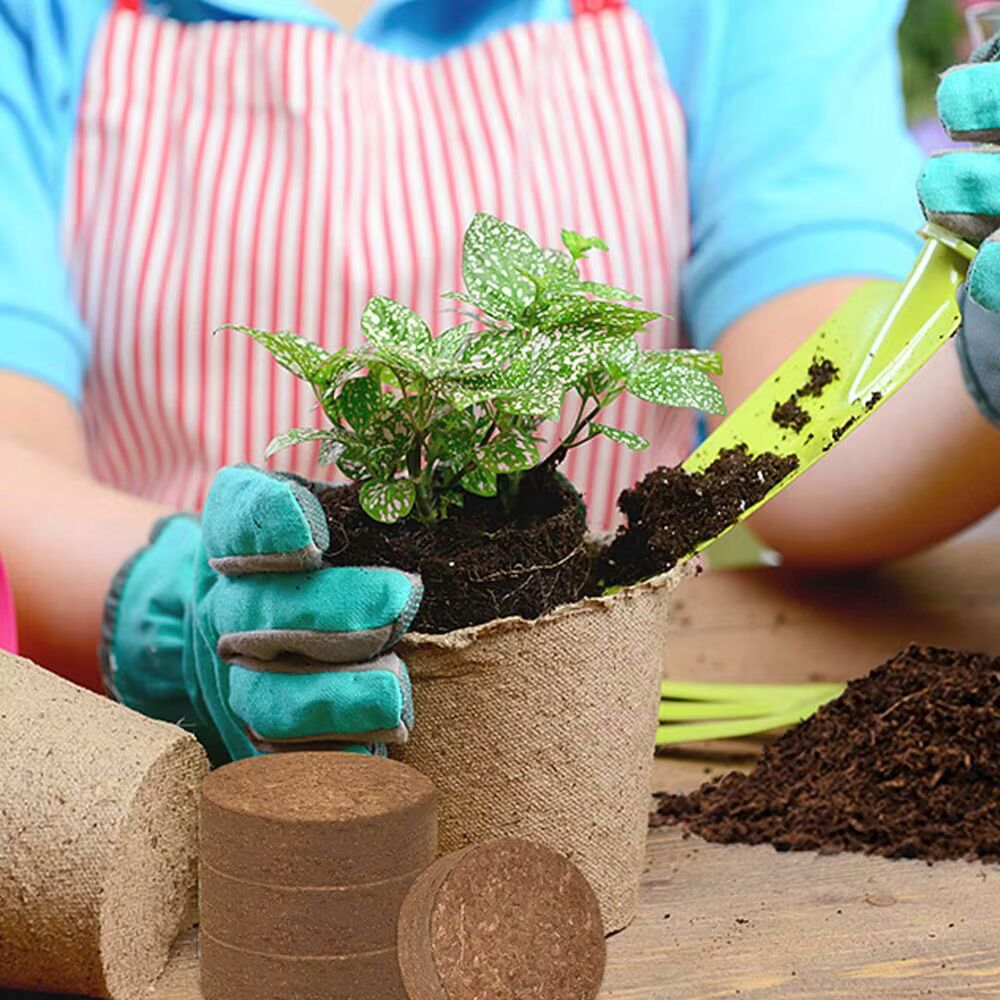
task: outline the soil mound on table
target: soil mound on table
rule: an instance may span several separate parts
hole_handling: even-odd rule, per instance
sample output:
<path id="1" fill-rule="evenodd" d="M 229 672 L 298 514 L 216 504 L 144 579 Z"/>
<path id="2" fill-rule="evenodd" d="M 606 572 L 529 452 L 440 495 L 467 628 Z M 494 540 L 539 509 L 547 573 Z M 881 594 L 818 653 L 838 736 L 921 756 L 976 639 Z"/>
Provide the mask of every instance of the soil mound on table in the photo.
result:
<path id="1" fill-rule="evenodd" d="M 410 517 L 390 526 L 374 522 L 359 506 L 357 485 L 325 489 L 318 494 L 327 516 L 332 541 L 325 557 L 328 565 L 386 565 L 421 574 L 426 592 L 412 630 L 427 633 L 442 633 L 512 615 L 532 619 L 584 596 L 590 579 L 592 557 L 585 540 L 586 530 L 585 507 L 567 480 L 546 470 L 546 475 L 534 477 L 520 493 L 519 506 L 508 513 L 497 500 L 467 496 L 464 507 L 452 511 L 447 520 L 429 528 Z"/>
<path id="2" fill-rule="evenodd" d="M 726 843 L 771 844 L 779 850 L 857 851 L 895 858 L 1000 860 L 1000 657 L 912 646 L 862 679 L 851 683 L 844 694 L 769 746 L 749 775 L 731 773 L 686 796 L 662 795 L 651 825 L 679 824 L 708 840 Z"/>
<path id="3" fill-rule="evenodd" d="M 742 512 L 759 501 L 798 466 L 798 458 L 767 453 L 751 457 L 745 445 L 720 452 L 718 457 L 703 473 L 691 474 L 680 468 L 659 467 L 648 474 L 638 485 L 621 493 L 618 506 L 627 518 L 602 560 L 600 575 L 606 584 L 627 584 L 668 570 L 701 543 L 715 537 L 736 521 Z"/>

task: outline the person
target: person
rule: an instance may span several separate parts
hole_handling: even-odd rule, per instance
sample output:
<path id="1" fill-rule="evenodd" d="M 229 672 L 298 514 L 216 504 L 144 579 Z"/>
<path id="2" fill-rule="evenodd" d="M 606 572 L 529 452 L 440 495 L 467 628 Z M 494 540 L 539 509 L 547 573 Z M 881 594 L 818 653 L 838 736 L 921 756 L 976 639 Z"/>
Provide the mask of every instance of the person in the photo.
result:
<path id="1" fill-rule="evenodd" d="M 322 477 L 313 452 L 300 448 L 269 466 L 270 471 L 232 467 L 259 460 L 274 432 L 320 419 L 289 376 L 278 373 L 262 351 L 213 328 L 230 321 L 274 329 L 287 326 L 330 346 L 354 344 L 365 299 L 377 292 L 440 319 L 439 293 L 459 283 L 462 229 L 478 209 L 510 220 L 550 246 L 563 226 L 605 237 L 614 252 L 589 264 L 591 277 L 637 289 L 656 311 L 682 317 L 685 336 L 698 347 L 716 347 L 726 356 L 725 397 L 734 406 L 861 282 L 903 276 L 913 261 L 919 220 L 912 188 L 919 160 L 903 126 L 894 34 L 903 0 L 846 0 L 835 7 L 771 0 L 0 0 L 0 548 L 12 572 L 25 653 L 75 679 L 98 686 L 95 654 L 102 625 L 105 682 L 125 703 L 194 727 L 220 756 L 240 756 L 290 739 L 372 745 L 405 737 L 412 715 L 405 670 L 391 651 L 419 600 L 419 582 L 395 571 L 317 569 L 325 530 L 304 477 Z M 823 566 L 853 565 L 905 553 L 972 521 L 997 502 L 1000 438 L 962 387 L 957 356 L 950 348 L 882 413 L 758 516 L 757 527 L 788 559 Z M 650 466 L 683 458 L 691 443 L 692 421 L 679 412 L 654 427 L 646 411 L 624 408 L 620 425 L 647 432 L 655 441 L 641 458 L 625 460 L 611 442 L 575 452 L 566 470 L 584 488 L 594 524 L 610 521 L 617 493 Z M 668 319 L 654 325 L 652 344 L 678 343 L 681 323 Z"/>

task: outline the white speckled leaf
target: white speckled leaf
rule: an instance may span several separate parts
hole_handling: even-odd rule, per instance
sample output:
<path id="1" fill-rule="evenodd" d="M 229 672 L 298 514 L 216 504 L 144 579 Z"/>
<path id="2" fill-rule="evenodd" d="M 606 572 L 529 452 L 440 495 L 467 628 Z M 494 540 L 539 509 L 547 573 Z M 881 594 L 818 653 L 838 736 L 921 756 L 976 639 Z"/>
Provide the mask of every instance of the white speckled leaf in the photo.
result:
<path id="1" fill-rule="evenodd" d="M 496 438 L 483 449 L 479 465 L 496 473 L 510 473 L 527 470 L 535 466 L 540 458 L 537 440 L 515 430 Z"/>
<path id="2" fill-rule="evenodd" d="M 294 428 L 274 437 L 267 446 L 264 457 L 268 458 L 280 451 L 296 445 L 308 442 L 329 440 L 335 437 L 334 433 L 327 429 L 305 428 Z"/>
<path id="3" fill-rule="evenodd" d="M 344 384 L 338 398 L 339 411 L 348 424 L 357 430 L 363 430 L 377 411 L 383 401 L 380 382 L 370 374 L 364 377 L 351 379 Z"/>
<path id="4" fill-rule="evenodd" d="M 466 491 L 482 497 L 494 497 L 497 493 L 496 472 L 483 466 L 479 466 L 464 475 L 460 483 Z"/>
<path id="5" fill-rule="evenodd" d="M 394 523 L 407 516 L 412 509 L 416 496 L 416 488 L 410 480 L 397 479 L 390 482 L 369 481 L 362 486 L 359 498 L 362 509 L 375 520 L 386 524 Z"/>
<path id="6" fill-rule="evenodd" d="M 403 304 L 383 296 L 376 296 L 369 301 L 361 317 L 362 332 L 373 345 L 395 347 L 410 351 L 430 350 L 431 345 L 431 336 L 430 329 L 421 317 Z"/>
<path id="7" fill-rule="evenodd" d="M 705 373 L 664 356 L 654 354 L 643 357 L 643 361 L 628 378 L 627 387 L 635 397 L 660 405 L 698 409 L 708 413 L 725 413 L 725 406 L 721 392 L 718 387 Z"/>
<path id="8" fill-rule="evenodd" d="M 536 285 L 526 274 L 544 275 L 546 260 L 540 248 L 525 232 L 486 213 L 478 213 L 466 232 L 463 245 L 463 277 L 472 301 L 490 315 L 506 321 L 517 322 L 535 299 Z"/>
<path id="9" fill-rule="evenodd" d="M 623 429 L 592 422 L 591 426 L 594 432 L 604 436 L 617 443 L 622 444 L 634 451 L 643 451 L 649 446 L 649 441 L 640 435 Z"/>
<path id="10" fill-rule="evenodd" d="M 245 334 L 267 349 L 279 365 L 298 377 L 311 382 L 319 380 L 320 376 L 325 376 L 322 381 L 330 381 L 338 371 L 347 369 L 352 363 L 346 352 L 331 353 L 314 342 L 288 331 L 271 332 L 232 324 L 219 328 Z"/>

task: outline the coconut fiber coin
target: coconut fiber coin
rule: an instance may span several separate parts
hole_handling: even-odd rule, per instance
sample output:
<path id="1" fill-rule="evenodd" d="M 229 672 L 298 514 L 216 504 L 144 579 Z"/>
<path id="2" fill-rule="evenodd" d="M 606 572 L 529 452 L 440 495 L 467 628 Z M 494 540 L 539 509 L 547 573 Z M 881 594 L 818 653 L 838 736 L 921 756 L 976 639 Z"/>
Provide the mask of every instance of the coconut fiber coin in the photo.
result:
<path id="1" fill-rule="evenodd" d="M 470 847 L 440 859 L 419 878 L 404 901 L 399 920 L 399 964 L 409 1000 L 587 1000 L 598 995 L 607 958 L 604 931 L 596 895 L 578 868 L 560 854 L 523 840 L 501 839 Z"/>
<path id="2" fill-rule="evenodd" d="M 398 967 L 396 938 L 400 906 L 411 886 L 433 860 L 435 852 L 435 789 L 429 780 L 403 763 L 344 753 L 299 752 L 252 758 L 221 767 L 204 781 L 201 808 L 200 865 L 201 911 L 201 984 L 204 1000 L 403 1000 L 405 995 Z"/>

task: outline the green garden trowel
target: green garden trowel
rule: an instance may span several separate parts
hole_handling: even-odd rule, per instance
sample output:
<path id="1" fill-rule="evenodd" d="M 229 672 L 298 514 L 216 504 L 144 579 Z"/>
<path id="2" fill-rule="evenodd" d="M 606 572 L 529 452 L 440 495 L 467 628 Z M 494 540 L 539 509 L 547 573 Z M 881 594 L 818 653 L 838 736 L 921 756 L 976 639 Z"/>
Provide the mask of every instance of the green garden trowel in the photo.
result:
<path id="1" fill-rule="evenodd" d="M 926 243 L 905 283 L 873 281 L 859 290 L 706 439 L 682 466 L 687 472 L 702 472 L 722 451 L 745 444 L 752 456 L 767 452 L 798 458 L 798 466 L 756 503 L 746 508 L 737 520 L 743 520 L 819 460 L 904 385 L 959 328 L 961 318 L 955 294 L 977 249 L 941 226 L 929 223 L 922 233 Z M 798 722 L 843 689 L 838 685 L 801 686 L 686 684 L 664 682 L 657 745 L 731 738 L 756 734 Z M 832 366 L 837 375 L 815 394 L 801 390 L 815 380 L 810 370 L 830 372 Z M 791 401 L 792 417 L 783 425 L 774 420 L 775 407 Z M 697 546 L 696 552 L 715 541 L 715 537 Z"/>

